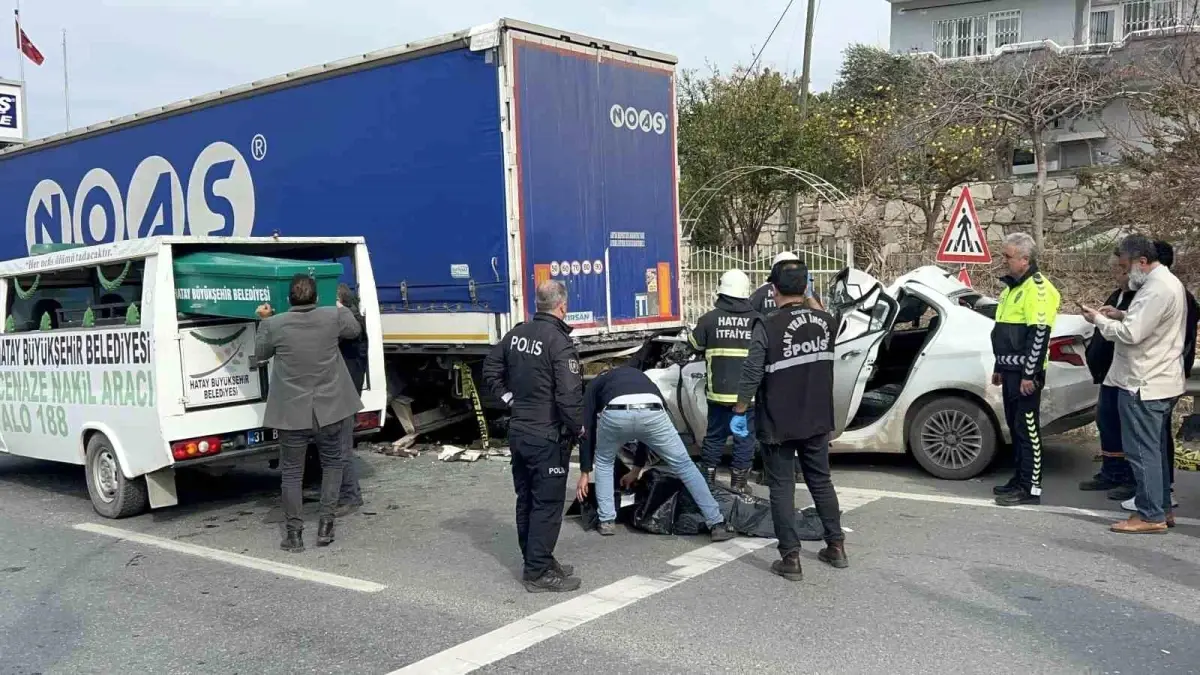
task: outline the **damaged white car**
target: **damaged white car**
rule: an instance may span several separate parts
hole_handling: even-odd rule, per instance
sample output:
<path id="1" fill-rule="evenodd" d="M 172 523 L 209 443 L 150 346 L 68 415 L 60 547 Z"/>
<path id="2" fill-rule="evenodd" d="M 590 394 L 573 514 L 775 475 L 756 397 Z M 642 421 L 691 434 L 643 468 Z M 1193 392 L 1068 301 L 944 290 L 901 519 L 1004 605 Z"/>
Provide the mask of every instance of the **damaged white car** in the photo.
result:
<path id="1" fill-rule="evenodd" d="M 832 283 L 826 303 L 840 324 L 836 347 L 834 392 L 837 429 L 831 448 L 835 452 L 911 453 L 924 469 L 938 478 L 962 480 L 976 476 L 990 465 L 1000 447 L 1009 442 L 1000 388 L 990 384 L 993 362 L 990 338 L 997 301 L 979 293 L 936 266 L 925 266 L 899 278 L 887 288 L 861 270 L 844 269 Z M 1079 316 L 1059 314 L 1053 329 L 1041 413 L 1043 435 L 1053 435 L 1093 422 L 1098 391 L 1084 362 L 1084 350 L 1094 328 Z M 695 360 L 679 363 L 682 346 L 672 349 L 664 362 L 646 372 L 662 391 L 676 426 L 686 442 L 697 451 L 706 430 L 705 363 Z"/>

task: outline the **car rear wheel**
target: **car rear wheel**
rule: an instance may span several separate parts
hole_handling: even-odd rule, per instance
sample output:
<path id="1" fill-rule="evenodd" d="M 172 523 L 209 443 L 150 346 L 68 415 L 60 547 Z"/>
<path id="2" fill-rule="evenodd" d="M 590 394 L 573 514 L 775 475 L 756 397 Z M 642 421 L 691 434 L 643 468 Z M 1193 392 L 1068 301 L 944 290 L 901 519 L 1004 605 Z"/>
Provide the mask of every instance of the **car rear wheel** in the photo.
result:
<path id="1" fill-rule="evenodd" d="M 996 429 L 991 419 L 979 405 L 967 399 L 949 396 L 930 399 L 914 414 L 908 435 L 909 445 L 916 460 L 929 473 L 939 478 L 953 480 L 965 480 L 975 477 L 987 468 L 994 458 L 997 448 Z"/>

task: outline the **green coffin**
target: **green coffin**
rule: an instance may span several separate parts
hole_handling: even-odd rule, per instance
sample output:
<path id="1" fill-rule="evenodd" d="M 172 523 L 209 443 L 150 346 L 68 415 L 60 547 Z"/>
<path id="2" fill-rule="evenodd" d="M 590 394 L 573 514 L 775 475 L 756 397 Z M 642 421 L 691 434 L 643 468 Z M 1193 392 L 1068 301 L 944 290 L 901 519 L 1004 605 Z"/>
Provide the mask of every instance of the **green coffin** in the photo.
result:
<path id="1" fill-rule="evenodd" d="M 297 274 L 308 274 L 316 279 L 318 291 L 318 306 L 333 306 L 336 301 L 336 288 L 344 267 L 340 263 L 295 260 L 222 252 L 201 252 L 183 255 L 174 260 L 177 311 L 181 313 L 247 319 L 256 319 L 256 308 L 267 302 L 279 313 L 289 308 L 288 296 L 291 280 Z"/>

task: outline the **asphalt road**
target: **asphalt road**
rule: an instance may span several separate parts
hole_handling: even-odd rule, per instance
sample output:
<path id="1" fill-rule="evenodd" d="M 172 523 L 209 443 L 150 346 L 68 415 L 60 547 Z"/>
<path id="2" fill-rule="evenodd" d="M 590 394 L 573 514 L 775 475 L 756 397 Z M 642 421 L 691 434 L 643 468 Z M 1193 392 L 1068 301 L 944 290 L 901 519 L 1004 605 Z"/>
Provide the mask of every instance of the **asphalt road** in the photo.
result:
<path id="1" fill-rule="evenodd" d="M 1108 533 L 1109 518 L 1094 511 L 1119 508 L 1099 495 L 1078 493 L 1074 484 L 1094 471 L 1093 446 L 1059 444 L 1048 453 L 1045 507 L 1010 511 L 990 506 L 990 486 L 1006 478 L 1003 468 L 982 480 L 950 484 L 930 478 L 903 458 L 843 457 L 834 462 L 845 513 L 851 568 L 835 571 L 815 561 L 815 546 L 806 547 L 804 582 L 788 583 L 766 571 L 776 552 L 767 540 L 740 539 L 726 545 L 625 531 L 604 541 L 568 520 L 559 545 L 559 559 L 576 564 L 585 586 L 575 595 L 526 594 L 516 581 L 518 564 L 507 463 L 439 463 L 431 456 L 409 459 L 362 455 L 368 511 L 341 521 L 334 546 L 293 555 L 278 551 L 279 526 L 262 522 L 276 504 L 277 476 L 267 472 L 192 477 L 184 486 L 182 506 L 120 521 L 103 520 L 91 511 L 80 469 L 0 457 L 0 673 L 424 673 L 457 663 L 449 672 L 678 673 L 932 673 L 1200 673 L 1200 475 L 1180 474 L 1181 525 L 1168 536 L 1131 537 Z"/>

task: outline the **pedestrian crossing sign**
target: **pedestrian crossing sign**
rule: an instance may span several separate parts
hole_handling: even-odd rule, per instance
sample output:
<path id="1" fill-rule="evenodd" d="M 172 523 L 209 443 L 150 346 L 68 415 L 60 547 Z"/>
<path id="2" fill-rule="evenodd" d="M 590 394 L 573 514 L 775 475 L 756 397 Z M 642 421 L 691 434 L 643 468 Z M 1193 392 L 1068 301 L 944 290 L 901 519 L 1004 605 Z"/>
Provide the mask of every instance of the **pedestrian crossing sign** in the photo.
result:
<path id="1" fill-rule="evenodd" d="M 949 216 L 949 222 L 935 259 L 939 263 L 991 263 L 992 259 L 985 235 L 980 223 L 969 188 L 964 186 L 961 194 Z"/>

